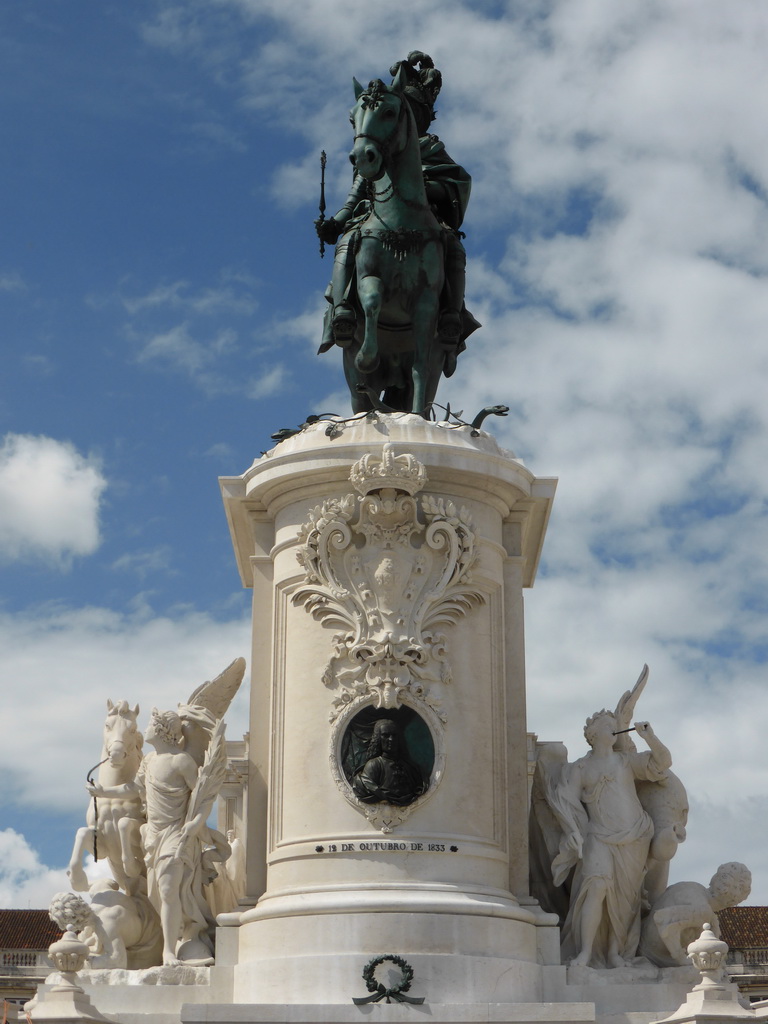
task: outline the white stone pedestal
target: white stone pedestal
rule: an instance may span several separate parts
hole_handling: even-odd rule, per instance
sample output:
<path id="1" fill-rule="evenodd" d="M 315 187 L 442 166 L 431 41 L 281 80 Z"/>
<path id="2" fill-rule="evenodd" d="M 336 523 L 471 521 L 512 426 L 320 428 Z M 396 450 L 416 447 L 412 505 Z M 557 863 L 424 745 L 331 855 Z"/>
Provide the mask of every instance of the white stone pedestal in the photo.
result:
<path id="1" fill-rule="evenodd" d="M 86 1007 L 88 999 L 106 1019 L 124 1024 L 179 1024 L 182 1005 L 188 1003 L 198 1006 L 214 1001 L 227 1002 L 231 1000 L 231 969 L 212 967 L 192 967 L 180 965 L 158 967 L 141 970 L 114 969 L 84 970 L 79 973 L 77 981 L 83 992 Z M 54 971 L 38 989 L 34 1002 L 40 1006 L 40 1013 L 56 999 L 57 988 L 61 983 L 61 975 Z M 37 1010 L 33 1010 L 33 1020 L 43 1020 Z"/>
<path id="2" fill-rule="evenodd" d="M 522 590 L 534 581 L 556 481 L 538 478 L 485 433 L 396 414 L 314 425 L 259 458 L 244 475 L 220 481 L 242 583 L 253 588 L 253 650 L 247 823 L 247 896 L 238 912 L 219 916 L 215 966 L 191 977 L 175 967 L 146 972 L 94 972 L 82 982 L 99 1007 L 121 1024 L 203 1024 L 208 1022 L 477 1021 L 652 1024 L 681 1005 L 692 982 L 690 970 L 642 966 L 606 971 L 561 966 L 558 922 L 528 896 L 528 790 Z M 369 799 L 378 761 L 375 721 L 390 729 L 390 759 L 397 762 L 391 800 Z M 393 999 L 360 1002 L 388 990 Z"/>
<path id="3" fill-rule="evenodd" d="M 554 479 L 540 480 L 485 432 L 436 424 L 408 414 L 373 415 L 332 427 L 321 421 L 259 458 L 243 476 L 220 481 L 241 577 L 254 590 L 248 864 L 249 909 L 219 920 L 237 931 L 231 954 L 235 1003 L 338 1004 L 367 993 L 360 973 L 370 958 L 386 954 L 403 956 L 415 969 L 412 993 L 443 1004 L 537 1001 L 543 994 L 540 965 L 560 962 L 557 921 L 527 900 L 527 764 L 522 589 L 533 583 L 555 486 Z M 394 714 L 428 746 L 428 790 L 406 807 L 364 804 L 353 792 L 345 755 L 361 714 Z"/>
<path id="4" fill-rule="evenodd" d="M 89 996 L 78 986 L 72 984 L 61 983 L 40 994 L 29 1012 L 31 1020 L 38 1024 L 114 1024 L 111 1018 L 103 1016 L 93 1005 Z"/>

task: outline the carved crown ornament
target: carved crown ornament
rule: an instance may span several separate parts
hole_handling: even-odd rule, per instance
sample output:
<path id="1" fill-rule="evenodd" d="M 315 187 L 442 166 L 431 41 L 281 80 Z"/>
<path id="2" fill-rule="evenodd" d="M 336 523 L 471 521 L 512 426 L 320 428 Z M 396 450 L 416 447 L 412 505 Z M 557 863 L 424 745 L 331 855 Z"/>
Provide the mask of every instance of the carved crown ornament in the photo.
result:
<path id="1" fill-rule="evenodd" d="M 422 489 L 428 481 L 424 465 L 411 454 L 394 455 L 393 446 L 389 443 L 384 444 L 381 457 L 376 457 L 371 453 L 367 453 L 351 467 L 350 480 L 357 491 L 363 496 L 382 489 L 391 489 L 404 491 L 412 496 Z"/>
<path id="2" fill-rule="evenodd" d="M 292 597 L 319 621 L 340 629 L 333 637 L 333 650 L 322 677 L 323 684 L 337 691 L 330 714 L 331 722 L 352 704 L 394 709 L 406 702 L 413 707 L 428 707 L 444 722 L 439 690 L 452 679 L 443 626 L 454 624 L 475 606 L 484 603 L 484 594 L 472 583 L 471 570 L 478 557 L 470 512 L 449 501 L 427 495 L 416 497 L 428 481 L 424 465 L 411 454 L 396 455 L 388 442 L 379 455 L 368 453 L 351 467 L 350 480 L 358 493 L 328 499 L 311 511 L 308 520 L 300 529 L 297 557 L 307 580 Z"/>

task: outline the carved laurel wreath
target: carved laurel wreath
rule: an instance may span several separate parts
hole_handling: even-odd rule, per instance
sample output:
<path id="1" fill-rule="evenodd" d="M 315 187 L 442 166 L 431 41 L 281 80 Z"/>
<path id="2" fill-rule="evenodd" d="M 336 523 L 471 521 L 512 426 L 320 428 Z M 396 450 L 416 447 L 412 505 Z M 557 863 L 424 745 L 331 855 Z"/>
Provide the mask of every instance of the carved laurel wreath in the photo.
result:
<path id="1" fill-rule="evenodd" d="M 371 959 L 363 969 L 362 975 L 368 990 L 373 996 L 352 998 L 355 1005 L 363 1005 L 368 1003 L 377 1002 L 383 999 L 388 1003 L 393 999 L 398 1002 L 408 1002 L 414 1004 L 422 1004 L 425 997 L 409 997 L 404 994 L 409 990 L 414 976 L 414 971 L 411 965 L 402 957 L 391 954 L 386 954 Z M 389 989 L 376 980 L 375 973 L 376 968 L 387 961 L 396 965 L 401 971 L 401 980 Z"/>

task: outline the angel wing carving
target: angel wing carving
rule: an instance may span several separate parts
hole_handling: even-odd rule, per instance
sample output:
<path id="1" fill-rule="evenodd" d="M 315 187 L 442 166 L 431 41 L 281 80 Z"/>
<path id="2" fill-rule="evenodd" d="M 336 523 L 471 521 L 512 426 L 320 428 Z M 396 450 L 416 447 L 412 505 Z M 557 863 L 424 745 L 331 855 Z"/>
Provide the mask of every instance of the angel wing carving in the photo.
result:
<path id="1" fill-rule="evenodd" d="M 207 681 L 193 691 L 186 704 L 179 705 L 179 714 L 184 722 L 184 730 L 186 741 L 185 749 L 192 755 L 199 766 L 203 764 L 217 722 L 223 718 L 240 686 L 244 675 L 246 664 L 244 658 L 237 658 L 221 673 L 211 681 Z"/>
<path id="2" fill-rule="evenodd" d="M 204 707 L 212 713 L 216 719 L 220 719 L 224 716 L 240 686 L 244 676 L 246 665 L 245 659 L 241 657 L 236 659 L 213 680 L 205 682 L 195 689 L 187 701 L 188 705 L 200 706 Z"/>

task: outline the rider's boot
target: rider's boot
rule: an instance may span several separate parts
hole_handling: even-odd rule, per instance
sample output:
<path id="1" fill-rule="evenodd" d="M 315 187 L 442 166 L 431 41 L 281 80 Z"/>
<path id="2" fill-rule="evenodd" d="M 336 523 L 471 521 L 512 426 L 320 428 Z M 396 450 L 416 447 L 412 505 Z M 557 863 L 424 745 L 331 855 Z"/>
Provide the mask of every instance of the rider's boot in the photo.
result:
<path id="1" fill-rule="evenodd" d="M 439 314 L 438 325 L 438 340 L 444 352 L 443 374 L 446 378 L 452 376 L 456 368 L 459 343 L 461 339 L 461 332 L 462 326 L 461 313 L 455 309 L 445 309 Z"/>
<path id="2" fill-rule="evenodd" d="M 348 298 L 354 267 L 354 257 L 353 248 L 350 244 L 350 235 L 346 234 L 340 239 L 336 247 L 331 286 L 333 302 L 332 327 L 334 341 L 340 348 L 347 348 L 353 342 L 357 319 L 355 311 Z"/>
<path id="3" fill-rule="evenodd" d="M 448 231 L 445 263 L 446 277 L 445 294 L 451 304 L 441 311 L 438 322 L 438 339 L 445 352 L 443 372 L 446 377 L 450 377 L 455 371 L 459 345 L 462 333 L 462 310 L 464 301 L 466 272 L 466 253 L 458 235 Z"/>

